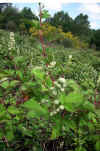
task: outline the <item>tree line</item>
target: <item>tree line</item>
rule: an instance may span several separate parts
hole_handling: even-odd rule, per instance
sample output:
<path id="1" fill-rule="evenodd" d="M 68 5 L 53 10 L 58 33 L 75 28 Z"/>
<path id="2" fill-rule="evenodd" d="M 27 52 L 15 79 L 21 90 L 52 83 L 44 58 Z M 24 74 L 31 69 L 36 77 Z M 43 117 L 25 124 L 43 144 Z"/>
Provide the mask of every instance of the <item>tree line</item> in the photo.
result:
<path id="1" fill-rule="evenodd" d="M 70 32 L 74 35 L 79 37 L 82 40 L 87 42 L 91 45 L 96 46 L 96 48 L 100 50 L 100 29 L 97 30 L 93 29 L 90 28 L 90 23 L 88 17 L 88 15 L 80 14 L 73 19 L 68 13 L 63 11 L 58 11 L 60 12 L 55 13 L 53 17 L 51 17 L 44 21 L 45 22 L 49 23 L 49 24 L 58 28 L 59 27 L 61 27 L 64 33 L 65 32 Z M 25 7 L 20 11 L 16 8 L 12 6 L 12 3 L 0 3 L 0 28 L 2 29 L 14 31 L 20 31 L 28 33 L 30 28 L 32 27 L 33 20 L 38 20 L 38 18 L 35 13 L 33 13 L 31 9 L 26 7 Z"/>

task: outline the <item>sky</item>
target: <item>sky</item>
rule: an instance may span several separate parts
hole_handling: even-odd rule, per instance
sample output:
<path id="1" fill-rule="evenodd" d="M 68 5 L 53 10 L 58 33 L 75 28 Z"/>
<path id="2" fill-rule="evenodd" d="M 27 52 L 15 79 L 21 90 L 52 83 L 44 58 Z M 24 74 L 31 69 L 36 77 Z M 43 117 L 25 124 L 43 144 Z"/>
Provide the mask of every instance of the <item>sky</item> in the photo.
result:
<path id="1" fill-rule="evenodd" d="M 49 14 L 50 13 L 52 17 L 54 13 L 58 11 L 61 11 L 62 10 L 66 12 L 73 18 L 74 18 L 81 13 L 86 14 L 89 16 L 90 25 L 92 29 L 100 29 L 100 0 L 0 0 L 0 4 L 2 2 L 10 2 L 14 3 L 13 5 L 17 7 L 20 11 L 23 7 L 30 7 L 34 13 L 38 14 L 38 2 L 42 2 L 44 4 L 45 8 L 49 10 Z"/>

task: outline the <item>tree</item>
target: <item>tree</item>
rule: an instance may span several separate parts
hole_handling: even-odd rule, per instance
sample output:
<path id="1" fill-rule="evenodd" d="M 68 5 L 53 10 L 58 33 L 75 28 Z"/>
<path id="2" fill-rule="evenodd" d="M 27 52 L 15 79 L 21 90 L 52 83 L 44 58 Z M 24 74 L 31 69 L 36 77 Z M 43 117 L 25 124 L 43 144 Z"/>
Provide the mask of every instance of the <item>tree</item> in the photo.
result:
<path id="1" fill-rule="evenodd" d="M 81 14 L 78 15 L 74 20 L 73 28 L 72 29 L 72 33 L 76 35 L 82 37 L 80 38 L 84 39 L 90 35 L 90 24 L 88 20 L 88 16 L 81 13 Z"/>
<path id="2" fill-rule="evenodd" d="M 71 24 L 73 23 L 73 19 L 67 14 L 69 13 L 64 13 L 64 11 L 60 11 L 56 13 L 55 13 L 53 18 L 52 16 L 52 18 L 47 20 L 47 22 L 48 22 L 52 25 L 57 27 L 61 26 L 64 32 L 72 31 L 71 30 Z"/>
<path id="3" fill-rule="evenodd" d="M 27 19 L 31 20 L 36 19 L 38 18 L 36 17 L 35 14 L 34 15 L 30 8 L 24 7 L 22 11 L 20 13 L 21 17 Z"/>
<path id="4" fill-rule="evenodd" d="M 96 30 L 94 30 L 93 33 L 93 35 L 90 42 L 91 45 L 94 44 L 96 45 L 96 49 L 99 50 L 100 50 L 100 29 Z"/>
<path id="5" fill-rule="evenodd" d="M 24 7 L 20 13 L 20 27 L 23 26 L 26 28 L 27 31 L 27 33 L 32 26 L 32 22 L 33 24 L 32 20 L 38 20 L 38 19 L 34 13 L 32 12 L 30 8 Z"/>
<path id="6" fill-rule="evenodd" d="M 8 27 L 5 25 L 9 24 L 7 23 L 13 21 L 17 28 L 18 28 L 19 24 L 20 17 L 20 13 L 15 7 L 9 6 L 7 7 L 3 10 L 2 15 L 4 16 L 4 20 L 3 25 L 4 23 L 4 28 Z"/>

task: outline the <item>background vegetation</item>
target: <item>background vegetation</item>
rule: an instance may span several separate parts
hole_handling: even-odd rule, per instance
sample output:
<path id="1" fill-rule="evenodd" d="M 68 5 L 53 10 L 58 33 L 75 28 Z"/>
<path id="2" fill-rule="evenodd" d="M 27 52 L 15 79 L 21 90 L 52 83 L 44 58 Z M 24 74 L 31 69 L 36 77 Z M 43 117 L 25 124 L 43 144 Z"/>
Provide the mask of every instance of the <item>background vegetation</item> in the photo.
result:
<path id="1" fill-rule="evenodd" d="M 64 44 L 64 46 L 68 44 L 71 47 L 75 47 L 77 42 L 77 45 L 82 45 L 76 47 L 83 47 L 87 46 L 92 47 L 98 50 L 100 50 L 100 30 L 95 30 L 90 28 L 90 24 L 88 18 L 88 16 L 83 14 L 79 14 L 75 19 L 72 19 L 67 12 L 60 11 L 60 12 L 55 13 L 53 17 L 50 17 L 44 20 L 46 21 L 43 22 L 44 26 L 43 26 L 45 33 L 44 33 L 46 40 L 48 36 L 49 41 L 50 39 L 50 35 L 52 38 L 53 31 L 55 34 L 56 35 L 54 40 L 59 42 L 59 38 L 61 38 L 61 35 L 64 40 L 62 43 Z M 17 9 L 13 7 L 11 3 L 4 3 L 0 3 L 0 26 L 1 29 L 4 29 L 12 31 L 16 31 L 16 32 L 20 30 L 20 33 L 25 33 L 29 34 L 29 31 L 31 31 L 33 36 L 36 37 L 38 36 L 38 32 L 35 28 L 31 29 L 32 28 L 33 20 L 39 20 L 39 18 L 32 12 L 30 8 L 24 8 L 20 11 Z M 73 35 L 74 36 L 67 36 L 66 34 L 67 32 Z M 84 43 L 79 44 L 79 40 Z M 66 42 L 67 44 L 65 44 Z M 72 42 L 73 41 L 75 42 Z"/>
<path id="2" fill-rule="evenodd" d="M 6 24 L 2 22 L 2 29 L 0 31 L 0 105 L 0 150 L 5 151 L 52 151 L 100 151 L 100 79 L 100 52 L 95 50 L 95 46 L 91 49 L 87 48 L 90 46 L 89 37 L 85 40 L 85 35 L 81 33 L 74 33 L 65 26 L 64 25 L 67 21 L 59 26 L 59 15 L 60 14 L 62 20 L 62 13 L 67 19 L 68 14 L 61 12 L 55 14 L 54 18 L 48 20 L 49 15 L 47 11 L 39 5 L 40 9 L 40 17 L 38 18 L 27 8 L 23 9 L 26 13 L 19 12 L 10 6 L 1 11 L 2 16 L 4 11 L 11 13 L 10 11 L 15 11 L 15 13 L 21 22 L 16 22 L 13 15 L 9 16 L 14 19 L 9 19 L 10 24 L 12 20 L 15 25 L 11 29 L 11 24 L 7 26 L 8 21 L 5 19 Z M 81 14 L 76 18 L 77 25 L 81 17 L 88 21 L 86 24 L 90 32 L 88 17 Z M 46 18 L 42 25 L 41 18 Z M 57 16 L 58 24 L 54 25 Z M 96 40 L 97 32 L 92 41 Z M 71 24 L 74 20 L 70 20 Z"/>

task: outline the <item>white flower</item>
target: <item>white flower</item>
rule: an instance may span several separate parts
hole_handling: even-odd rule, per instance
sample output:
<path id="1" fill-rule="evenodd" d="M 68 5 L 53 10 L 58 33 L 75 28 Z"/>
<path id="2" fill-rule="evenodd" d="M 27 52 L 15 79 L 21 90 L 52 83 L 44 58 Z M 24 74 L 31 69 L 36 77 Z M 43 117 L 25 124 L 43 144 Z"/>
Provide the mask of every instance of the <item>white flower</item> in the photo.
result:
<path id="1" fill-rule="evenodd" d="M 57 87 L 61 88 L 61 85 L 57 82 L 55 81 L 54 83 Z"/>
<path id="2" fill-rule="evenodd" d="M 1 82 L 8 80 L 8 78 L 6 77 L 2 79 L 0 81 Z"/>
<path id="3" fill-rule="evenodd" d="M 9 36 L 10 40 L 8 44 L 9 50 L 14 49 L 15 48 L 15 44 L 14 33 L 12 32 L 10 32 L 10 38 Z"/>
<path id="4" fill-rule="evenodd" d="M 56 112 L 59 112 L 60 110 L 61 109 L 57 108 Z"/>
<path id="5" fill-rule="evenodd" d="M 53 114 L 56 114 L 58 112 L 54 111 Z"/>
<path id="6" fill-rule="evenodd" d="M 55 104 L 59 104 L 59 100 L 55 100 L 54 103 Z"/>
<path id="7" fill-rule="evenodd" d="M 51 87 L 50 90 L 53 90 L 54 88 L 55 87 Z"/>
<path id="8" fill-rule="evenodd" d="M 64 110 L 64 106 L 62 105 L 60 105 L 59 109 Z"/>
<path id="9" fill-rule="evenodd" d="M 69 59 L 72 59 L 72 55 L 69 55 Z"/>
<path id="10" fill-rule="evenodd" d="M 63 125 L 62 130 L 65 131 L 65 126 L 64 127 Z"/>
<path id="11" fill-rule="evenodd" d="M 64 88 L 59 89 L 63 92 L 64 90 Z"/>
<path id="12" fill-rule="evenodd" d="M 45 100 L 46 103 L 50 102 L 48 101 L 50 100 Z"/>
<path id="13" fill-rule="evenodd" d="M 66 83 L 65 84 L 64 82 L 63 87 L 66 87 Z"/>
<path id="14" fill-rule="evenodd" d="M 50 63 L 51 66 L 55 66 L 56 64 L 56 62 L 54 61 Z"/>
<path id="15" fill-rule="evenodd" d="M 50 100 L 43 99 L 42 98 L 41 103 L 48 103 L 49 101 Z"/>
<path id="16" fill-rule="evenodd" d="M 57 91 L 55 89 L 52 93 L 53 95 L 57 95 Z"/>
<path id="17" fill-rule="evenodd" d="M 42 69 L 42 67 L 41 66 L 37 66 L 33 69 Z"/>
<path id="18" fill-rule="evenodd" d="M 66 83 L 66 79 L 64 78 L 59 78 L 58 81 L 62 83 Z"/>
<path id="19" fill-rule="evenodd" d="M 47 73 L 46 71 L 46 75 L 49 75 L 48 71 Z"/>
<path id="20" fill-rule="evenodd" d="M 51 65 L 48 65 L 48 68 L 53 68 L 56 64 L 56 62 L 54 61 L 49 64 Z"/>
<path id="21" fill-rule="evenodd" d="M 52 113 L 51 111 L 50 116 L 53 116 L 53 112 Z"/>

